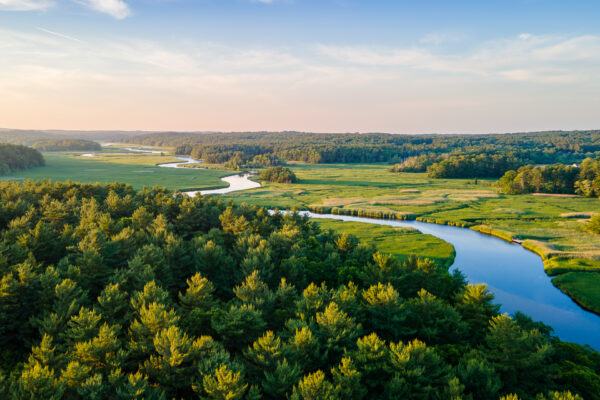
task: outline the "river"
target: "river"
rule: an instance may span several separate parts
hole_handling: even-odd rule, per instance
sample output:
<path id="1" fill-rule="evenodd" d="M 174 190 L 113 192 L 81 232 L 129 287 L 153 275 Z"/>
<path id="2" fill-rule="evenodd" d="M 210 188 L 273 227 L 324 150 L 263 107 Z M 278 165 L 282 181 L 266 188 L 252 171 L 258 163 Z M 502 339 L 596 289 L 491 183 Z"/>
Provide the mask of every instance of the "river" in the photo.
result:
<path id="1" fill-rule="evenodd" d="M 223 194 L 260 187 L 260 183 L 250 180 L 249 178 L 252 174 L 238 174 L 221 178 L 222 181 L 228 183 L 229 187 L 215 189 L 196 191 L 191 191 L 183 192 L 192 198 L 198 194 L 204 195 Z M 185 168 L 185 165 L 202 163 L 202 161 L 194 159 L 190 157 L 178 156 L 172 156 L 184 162 L 177 162 L 158 164 L 157 167 L 172 168 Z"/>
<path id="2" fill-rule="evenodd" d="M 412 227 L 426 234 L 431 234 L 453 245 L 457 255 L 451 269 L 459 269 L 471 284 L 485 283 L 494 294 L 497 303 L 501 304 L 501 311 L 509 314 L 520 311 L 553 327 L 556 333 L 561 339 L 591 346 L 600 350 L 600 316 L 583 309 L 552 284 L 551 279 L 544 271 L 543 262 L 540 257 L 518 245 L 468 229 L 415 221 L 387 220 L 327 214 L 317 214 L 302 210 L 301 214 L 313 218 L 325 218 L 399 227 Z M 259 187 L 261 183 L 250 181 L 249 174 L 227 176 L 221 179 L 230 185 L 226 188 L 200 191 L 184 192 L 190 196 L 229 193 L 235 191 Z M 201 162 L 187 157 L 177 157 L 184 162 L 158 165 L 162 167 L 181 168 L 181 164 L 197 163 Z"/>
<path id="3" fill-rule="evenodd" d="M 518 245 L 468 229 L 415 221 L 386 220 L 328 214 L 317 214 L 302 210 L 301 214 L 313 218 L 324 218 L 399 227 L 409 227 L 417 229 L 423 233 L 435 236 L 453 245 L 456 252 L 456 257 L 451 269 L 459 269 L 471 284 L 485 283 L 494 294 L 497 303 L 501 304 L 502 312 L 511 313 L 521 311 L 528 315 L 553 327 L 556 333 L 561 339 L 591 346 L 596 349 L 600 349 L 600 317 L 581 308 L 566 295 L 553 285 L 550 278 L 544 271 L 543 263 L 540 257 Z"/>

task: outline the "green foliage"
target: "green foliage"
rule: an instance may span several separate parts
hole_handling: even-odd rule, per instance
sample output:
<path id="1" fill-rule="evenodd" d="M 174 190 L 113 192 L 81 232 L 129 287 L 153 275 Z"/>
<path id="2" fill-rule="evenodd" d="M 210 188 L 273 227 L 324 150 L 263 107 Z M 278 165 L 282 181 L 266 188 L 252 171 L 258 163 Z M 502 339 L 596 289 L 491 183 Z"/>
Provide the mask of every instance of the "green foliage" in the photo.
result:
<path id="1" fill-rule="evenodd" d="M 260 179 L 276 183 L 293 183 L 297 181 L 295 174 L 288 168 L 280 166 L 270 167 L 262 171 L 260 175 Z"/>
<path id="2" fill-rule="evenodd" d="M 500 177 L 506 171 L 516 168 L 524 163 L 521 159 L 513 155 L 501 154 L 480 154 L 476 155 L 461 155 L 449 157 L 427 167 L 428 176 L 432 178 L 478 178 Z"/>
<path id="3" fill-rule="evenodd" d="M 44 157 L 36 150 L 25 146 L 0 143 L 0 176 L 5 175 L 11 172 L 21 170 L 37 167 L 45 165 Z"/>
<path id="4" fill-rule="evenodd" d="M 594 215 L 590 220 L 588 224 L 588 229 L 593 232 L 599 234 L 600 234 L 600 215 Z"/>
<path id="5" fill-rule="evenodd" d="M 391 168 L 390 172 L 426 172 L 429 166 L 442 160 L 442 157 L 436 154 L 432 153 L 422 154 L 418 156 L 412 156 L 405 159 L 400 163 L 396 164 Z"/>
<path id="6" fill-rule="evenodd" d="M 26 183 L 1 183 L 0 204 L 5 222 L 0 231 L 0 396 L 9 399 L 138 399 L 164 400 L 173 398 L 232 399 L 494 399 L 513 392 L 522 398 L 597 398 L 600 386 L 600 355 L 590 349 L 553 339 L 550 328 L 519 314 L 512 318 L 499 315 L 491 293 L 482 285 L 466 285 L 460 274 L 448 274 L 447 266 L 413 257 L 401 260 L 360 243 L 356 236 L 336 234 L 298 215 L 271 215 L 263 208 L 245 205 L 232 206 L 215 197 L 189 198 L 158 188 L 137 192 L 125 185 Z"/>
<path id="7" fill-rule="evenodd" d="M 530 193 L 547 193 L 570 194 L 575 193 L 576 182 L 580 175 L 580 168 L 573 166 L 568 166 L 560 164 L 545 166 L 536 166 L 528 165 L 521 167 L 516 171 L 512 170 L 506 172 L 499 182 L 499 186 L 502 191 L 507 194 Z"/>

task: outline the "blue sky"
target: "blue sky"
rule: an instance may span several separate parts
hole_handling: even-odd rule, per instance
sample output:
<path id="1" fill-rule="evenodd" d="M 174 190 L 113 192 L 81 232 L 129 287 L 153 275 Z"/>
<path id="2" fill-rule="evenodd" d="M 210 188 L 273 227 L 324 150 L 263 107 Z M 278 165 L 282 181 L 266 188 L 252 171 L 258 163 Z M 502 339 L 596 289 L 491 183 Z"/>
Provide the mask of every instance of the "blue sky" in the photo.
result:
<path id="1" fill-rule="evenodd" d="M 600 30 L 597 19 L 600 14 L 600 2 L 533 0 L 471 1 L 243 0 L 0 0 L 0 126 L 19 128 L 192 130 L 260 130 L 427 132 L 498 132 L 531 130 L 600 128 Z"/>

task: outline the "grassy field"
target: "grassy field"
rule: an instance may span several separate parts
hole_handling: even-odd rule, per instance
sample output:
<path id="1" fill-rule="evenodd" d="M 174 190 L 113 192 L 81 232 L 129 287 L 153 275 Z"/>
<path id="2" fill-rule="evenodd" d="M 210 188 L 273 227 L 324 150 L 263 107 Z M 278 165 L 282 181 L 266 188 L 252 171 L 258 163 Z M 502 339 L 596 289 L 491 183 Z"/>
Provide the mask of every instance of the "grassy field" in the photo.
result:
<path id="1" fill-rule="evenodd" d="M 194 169 L 181 169 L 157 167 L 156 164 L 179 161 L 173 157 L 157 155 L 150 155 L 135 153 L 125 153 L 103 152 L 94 157 L 82 157 L 75 153 L 43 153 L 46 160 L 46 166 L 29 170 L 12 173 L 9 177 L 4 177 L 0 179 L 14 179 L 18 180 L 31 179 L 50 179 L 54 181 L 62 181 L 71 180 L 76 182 L 93 183 L 98 182 L 102 183 L 118 181 L 130 184 L 137 189 L 159 185 L 173 190 L 180 189 L 218 188 L 228 186 L 219 178 L 232 174 L 233 171 L 213 169 L 202 170 Z"/>
<path id="2" fill-rule="evenodd" d="M 415 256 L 419 258 L 433 260 L 444 266 L 449 267 L 454 262 L 455 252 L 453 246 L 446 242 L 434 236 L 421 233 L 417 230 L 409 228 L 397 228 L 364 223 L 348 222 L 326 219 L 315 219 L 314 222 L 320 225 L 324 230 L 331 229 L 340 232 L 346 232 L 355 236 L 362 241 L 366 243 L 374 244 L 380 251 L 394 255 L 398 260 L 402 261 L 411 256 Z"/>
<path id="3" fill-rule="evenodd" d="M 540 255 L 544 259 L 547 272 L 552 276 L 573 271 L 585 271 L 589 273 L 570 275 L 570 279 L 558 282 L 557 286 L 590 309 L 600 313 L 600 299 L 597 295 L 600 285 L 588 284 L 600 277 L 600 235 L 591 234 L 585 228 L 589 216 L 600 211 L 600 200 L 575 196 L 521 195 L 503 195 L 496 191 L 493 180 L 480 180 L 476 186 L 472 180 L 456 179 L 429 179 L 426 174 L 414 173 L 391 173 L 388 165 L 309 165 L 298 164 L 290 166 L 300 181 L 294 184 L 275 184 L 267 183 L 263 187 L 231 195 L 237 201 L 273 207 L 308 209 L 325 212 L 333 211 L 341 214 L 392 215 L 396 218 L 415 218 L 428 221 L 465 226 L 493 234 L 506 240 L 519 239 L 524 241 L 524 246 Z"/>

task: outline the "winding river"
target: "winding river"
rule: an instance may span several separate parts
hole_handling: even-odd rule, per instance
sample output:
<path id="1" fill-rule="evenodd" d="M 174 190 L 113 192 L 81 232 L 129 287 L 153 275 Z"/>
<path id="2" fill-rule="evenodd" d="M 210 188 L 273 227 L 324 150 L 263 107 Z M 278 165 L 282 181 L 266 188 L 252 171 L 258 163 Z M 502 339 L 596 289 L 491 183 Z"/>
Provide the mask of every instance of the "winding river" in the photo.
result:
<path id="1" fill-rule="evenodd" d="M 543 262 L 540 257 L 518 245 L 468 229 L 415 221 L 386 220 L 328 214 L 317 214 L 302 210 L 301 214 L 311 218 L 324 218 L 399 227 L 410 227 L 439 238 L 453 245 L 456 252 L 456 257 L 451 269 L 459 269 L 471 284 L 486 283 L 505 313 L 520 311 L 553 327 L 556 333 L 561 339 L 591 346 L 596 349 L 600 349 L 600 317 L 580 307 L 551 283 L 551 279 L 544 271 Z M 249 174 L 229 176 L 221 179 L 231 185 L 226 188 L 201 191 L 186 192 L 189 196 L 229 193 L 235 191 L 259 187 L 260 183 L 248 180 Z M 177 157 L 186 163 L 198 163 L 199 161 L 184 157 Z M 168 163 L 159 166 L 179 168 L 182 163 Z"/>
<path id="2" fill-rule="evenodd" d="M 196 191 L 191 191 L 183 192 L 187 195 L 193 197 L 199 194 L 204 195 L 223 194 L 260 187 L 260 183 L 250 180 L 249 178 L 252 174 L 238 174 L 221 178 L 222 181 L 226 182 L 229 186 L 224 188 Z M 170 168 L 185 168 L 185 165 L 202 163 L 202 160 L 197 160 L 190 157 L 178 156 L 172 156 L 175 158 L 184 162 L 176 162 L 160 164 L 156 165 L 159 167 Z"/>
<path id="3" fill-rule="evenodd" d="M 435 236 L 453 245 L 456 252 L 456 257 L 451 269 L 459 269 L 471 284 L 486 283 L 495 296 L 497 302 L 502 305 L 502 312 L 511 313 L 520 311 L 553 327 L 556 333 L 561 339 L 591 346 L 596 349 L 600 349 L 600 317 L 580 307 L 551 283 L 551 279 L 544 271 L 543 263 L 540 257 L 518 245 L 468 229 L 415 221 L 386 220 L 328 214 L 319 214 L 303 211 L 299 213 L 312 218 L 323 218 L 367 223 L 397 227 L 409 227 L 417 229 L 423 233 Z"/>

